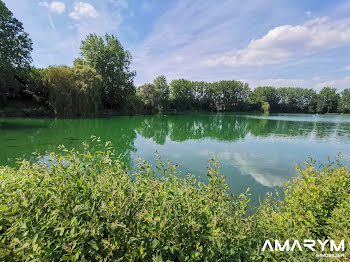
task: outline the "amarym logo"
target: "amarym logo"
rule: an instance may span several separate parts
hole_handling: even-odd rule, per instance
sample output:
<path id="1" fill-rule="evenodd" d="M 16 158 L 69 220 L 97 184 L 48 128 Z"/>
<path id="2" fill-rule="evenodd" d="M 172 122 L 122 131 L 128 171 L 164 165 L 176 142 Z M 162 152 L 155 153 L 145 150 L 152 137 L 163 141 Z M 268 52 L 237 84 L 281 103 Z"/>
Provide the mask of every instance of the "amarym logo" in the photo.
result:
<path id="1" fill-rule="evenodd" d="M 265 251 L 267 247 L 270 251 L 303 251 L 303 250 L 302 246 L 309 249 L 312 251 L 316 251 L 315 249 L 316 245 L 321 247 L 321 250 L 324 251 L 326 246 L 329 246 L 330 251 L 345 251 L 345 241 L 341 240 L 338 246 L 334 240 L 330 240 L 330 241 L 327 239 L 323 241 L 321 240 L 317 240 L 317 242 L 314 240 L 309 239 L 305 239 L 302 243 L 304 244 L 302 245 L 300 244 L 299 240 L 294 240 L 293 242 L 289 240 L 286 240 L 282 246 L 278 240 L 274 240 L 274 247 L 271 243 L 270 240 L 266 240 L 262 248 L 262 251 Z"/>

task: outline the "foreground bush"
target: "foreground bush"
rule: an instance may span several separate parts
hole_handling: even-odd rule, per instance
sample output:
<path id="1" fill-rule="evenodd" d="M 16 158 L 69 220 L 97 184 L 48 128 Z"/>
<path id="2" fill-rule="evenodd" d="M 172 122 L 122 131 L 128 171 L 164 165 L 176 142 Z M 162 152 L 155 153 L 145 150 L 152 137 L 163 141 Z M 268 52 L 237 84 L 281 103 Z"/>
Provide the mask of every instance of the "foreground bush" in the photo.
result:
<path id="1" fill-rule="evenodd" d="M 340 261 L 347 261 L 350 257 L 350 180 L 349 171 L 339 163 L 327 163 L 320 171 L 315 168 L 315 163 L 311 161 L 306 164 L 305 169 L 297 168 L 299 176 L 292 181 L 287 183 L 281 196 L 278 193 L 274 195 L 270 194 L 265 201 L 259 208 L 253 220 L 252 227 L 248 238 L 251 239 L 252 249 L 256 246 L 254 254 L 251 258 L 253 260 L 298 261 L 316 261 L 315 254 L 318 253 L 331 253 L 328 247 L 325 252 L 321 252 L 320 247 L 315 248 L 317 253 L 310 251 L 305 247 L 302 252 L 297 251 L 291 252 L 261 252 L 261 248 L 267 238 L 272 242 L 276 239 L 283 242 L 288 239 L 292 241 L 298 239 L 301 243 L 306 239 L 318 240 L 334 239 L 338 244 L 341 239 L 345 239 L 345 258 L 339 258 Z"/>
<path id="2" fill-rule="evenodd" d="M 307 252 L 261 252 L 262 245 L 266 239 L 283 241 L 287 239 L 323 239 L 329 237 L 335 239 L 345 239 L 348 245 L 350 226 L 349 189 L 350 185 L 349 174 L 345 167 L 327 165 L 322 172 L 315 170 L 311 164 L 307 165 L 305 170 L 299 170 L 301 176 L 288 184 L 284 189 L 285 196 L 280 198 L 276 195 L 270 195 L 253 217 L 247 217 L 245 211 L 248 203 L 247 194 L 243 194 L 236 198 L 228 194 L 224 178 L 219 172 L 217 162 L 213 160 L 208 169 L 209 185 L 198 183 L 192 175 L 181 179 L 175 166 L 170 163 L 164 164 L 159 158 L 157 167 L 153 168 L 145 162 L 140 162 L 135 171 L 127 171 L 122 161 L 114 156 L 112 149 L 107 142 L 105 149 L 98 151 L 87 146 L 84 153 L 80 153 L 63 149 L 63 153 L 58 155 L 52 153 L 48 159 L 42 157 L 35 165 L 23 160 L 18 168 L 0 167 L 0 258 L 9 261 L 167 261 L 316 261 L 315 253 Z"/>
<path id="3" fill-rule="evenodd" d="M 18 170 L 7 167 L 1 168 L 0 193 L 1 210 L 0 221 L 0 256 L 5 257 L 7 261 L 15 261 L 36 259 L 40 261 L 57 261 L 61 260 L 78 261 L 102 261 L 121 260 L 126 261 L 163 259 L 196 260 L 210 260 L 237 259 L 242 251 L 239 244 L 246 236 L 248 228 L 244 216 L 247 203 L 246 194 L 234 200 L 226 191 L 226 186 L 218 172 L 216 162 L 209 170 L 209 185 L 197 184 L 193 177 L 179 178 L 176 171 L 176 166 L 160 164 L 158 167 L 163 174 L 163 178 L 157 178 L 153 170 L 145 163 L 140 163 L 138 173 L 132 174 L 126 172 L 121 161 L 112 159 L 112 152 L 107 149 L 93 155 L 88 152 L 80 155 L 75 152 L 70 152 L 62 156 L 51 154 L 48 163 L 32 164 L 24 160 Z"/>

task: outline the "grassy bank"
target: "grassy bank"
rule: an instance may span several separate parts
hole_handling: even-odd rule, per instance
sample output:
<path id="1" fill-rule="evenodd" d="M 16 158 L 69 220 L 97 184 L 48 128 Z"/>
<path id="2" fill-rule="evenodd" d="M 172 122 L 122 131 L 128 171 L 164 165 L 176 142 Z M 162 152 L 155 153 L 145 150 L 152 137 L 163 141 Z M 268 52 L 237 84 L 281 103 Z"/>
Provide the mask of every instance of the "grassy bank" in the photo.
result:
<path id="1" fill-rule="evenodd" d="M 337 163 L 325 165 L 321 171 L 316 169 L 311 161 L 302 169 L 298 169 L 300 176 L 285 185 L 283 195 L 271 193 L 252 216 L 246 216 L 246 209 L 249 204 L 249 194 L 245 193 L 237 197 L 228 194 L 224 176 L 220 174 L 217 161 L 211 160 L 208 169 L 209 184 L 197 183 L 195 178 L 191 176 L 184 179 L 178 176 L 177 166 L 159 159 L 157 166 L 151 167 L 147 162 L 140 162 L 134 170 L 126 170 L 122 161 L 114 157 L 113 148 L 107 143 L 100 147 L 92 148 L 86 145 L 84 152 L 67 151 L 64 147 L 61 154 L 52 153 L 48 159 L 39 156 L 39 162 L 33 164 L 23 160 L 17 168 L 0 167 L 0 257 L 7 261 L 61 261 L 229 261 L 316 261 L 316 252 L 307 251 L 283 252 L 260 251 L 266 239 L 283 241 L 297 239 L 301 242 L 305 239 L 332 239 L 336 240 L 345 239 L 346 247 L 345 255 L 349 259 L 350 213 L 350 177 L 347 168 Z"/>

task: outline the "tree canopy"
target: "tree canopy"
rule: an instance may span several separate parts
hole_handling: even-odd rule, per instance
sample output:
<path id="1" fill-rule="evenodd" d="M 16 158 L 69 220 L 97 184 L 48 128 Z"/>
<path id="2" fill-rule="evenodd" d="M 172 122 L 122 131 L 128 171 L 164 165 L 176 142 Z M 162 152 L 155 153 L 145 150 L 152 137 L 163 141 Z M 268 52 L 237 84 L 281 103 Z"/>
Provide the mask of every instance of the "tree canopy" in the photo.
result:
<path id="1" fill-rule="evenodd" d="M 43 75 L 43 80 L 48 89 L 49 98 L 48 99 L 51 106 L 54 111 L 55 116 L 60 117 L 87 116 L 97 113 L 100 106 L 100 87 L 102 83 L 101 76 L 97 74 L 96 70 L 85 65 L 77 65 L 72 68 L 65 66 L 51 66 L 44 70 Z"/>
<path id="2" fill-rule="evenodd" d="M 170 109 L 168 108 L 169 104 L 169 101 L 170 89 L 165 76 L 161 76 L 157 77 L 153 82 L 154 83 L 148 83 L 141 86 L 137 88 L 137 94 L 143 102 L 146 109 L 152 111 L 153 109 L 156 111 L 160 112 L 164 110 L 165 109 Z"/>
<path id="3" fill-rule="evenodd" d="M 170 91 L 170 89 L 165 76 L 163 74 L 155 79 L 153 83 L 159 95 L 159 107 L 160 105 L 163 109 L 166 108 L 167 108 L 169 99 Z"/>
<path id="4" fill-rule="evenodd" d="M 350 89 L 344 89 L 346 90 L 342 91 L 340 101 L 339 99 L 338 111 L 344 113 L 350 113 Z"/>
<path id="5" fill-rule="evenodd" d="M 320 92 L 318 96 L 317 105 L 317 112 L 322 113 L 333 113 L 337 111 L 339 96 L 337 93 L 335 88 L 325 87 L 320 91 Z"/>
<path id="6" fill-rule="evenodd" d="M 0 0 L 0 99 L 6 100 L 8 98 L 12 98 L 16 96 L 20 90 L 21 85 L 18 81 L 23 74 L 25 69 L 28 67 L 32 60 L 30 54 L 32 50 L 32 42 L 28 34 L 24 31 L 23 24 L 13 16 L 12 12 L 7 8 L 3 1 Z"/>
<path id="7" fill-rule="evenodd" d="M 284 87 L 278 88 L 270 86 L 261 86 L 251 90 L 247 84 L 240 81 L 230 80 L 231 81 L 224 80 L 216 82 L 192 81 L 184 79 L 176 79 L 171 82 L 169 87 L 166 85 L 166 77 L 162 76 L 155 79 L 152 84 L 145 84 L 139 87 L 137 95 L 144 103 L 146 110 L 152 111 L 159 106 L 161 97 L 160 87 L 164 83 L 166 93 L 170 92 L 167 109 L 173 109 L 178 111 L 191 110 L 218 111 L 229 111 L 233 112 L 246 111 L 277 112 L 312 113 L 318 112 L 323 113 L 341 112 L 345 113 L 350 111 L 350 106 L 349 91 L 345 90 L 341 93 L 337 93 L 335 88 L 325 88 L 321 90 L 319 94 L 315 90 L 310 88 Z"/>
<path id="8" fill-rule="evenodd" d="M 130 70 L 130 65 L 132 58 L 129 51 L 125 50 L 119 41 L 115 36 L 106 34 L 103 38 L 94 34 L 89 34 L 81 44 L 81 58 L 75 62 L 78 63 L 84 63 L 95 69 L 102 77 L 103 84 L 102 91 L 102 102 L 107 106 L 118 109 L 122 108 L 125 104 L 128 97 L 135 94 L 135 88 L 133 83 L 133 79 L 136 74 L 135 72 Z"/>

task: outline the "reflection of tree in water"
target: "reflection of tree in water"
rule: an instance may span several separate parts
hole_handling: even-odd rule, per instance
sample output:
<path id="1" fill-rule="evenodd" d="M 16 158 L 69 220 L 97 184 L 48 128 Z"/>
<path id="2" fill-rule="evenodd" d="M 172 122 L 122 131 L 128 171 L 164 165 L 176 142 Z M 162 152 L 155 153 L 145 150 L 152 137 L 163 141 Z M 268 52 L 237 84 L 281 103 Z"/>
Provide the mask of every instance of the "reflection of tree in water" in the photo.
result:
<path id="1" fill-rule="evenodd" d="M 226 140 L 233 141 L 244 137 L 248 132 L 248 130 L 245 122 L 233 115 L 215 114 L 217 115 L 194 115 L 188 114 L 190 115 L 174 115 L 159 117 L 147 117 L 139 127 L 138 132 L 143 136 L 147 138 L 153 138 L 153 140 L 159 144 L 164 144 L 166 137 L 170 137 L 171 140 L 176 141 L 183 141 L 191 139 L 195 139 L 210 138 L 220 140 Z"/>
<path id="2" fill-rule="evenodd" d="M 350 139 L 350 122 L 290 121 L 274 119 L 268 119 L 263 117 L 240 114 L 181 114 L 162 116 L 142 116 L 120 117 L 105 119 L 62 119 L 58 120 L 46 119 L 9 119 L 1 120 L 0 131 L 0 164 L 13 164 L 17 157 L 28 158 L 36 150 L 41 153 L 48 151 L 57 151 L 57 146 L 62 144 L 69 148 L 82 149 L 81 143 L 85 141 L 89 143 L 91 135 L 100 136 L 103 141 L 110 140 L 117 149 L 117 153 L 125 155 L 125 162 L 130 162 L 131 153 L 136 151 L 134 143 L 137 133 L 146 138 L 152 138 L 157 144 L 164 145 L 167 138 L 179 142 L 192 139 L 201 139 L 208 138 L 220 141 L 234 141 L 245 138 L 249 134 L 259 137 L 279 136 L 288 137 L 304 137 L 311 136 L 315 138 L 324 139 L 334 136 Z"/>
<path id="3" fill-rule="evenodd" d="M 324 122 L 302 121 L 273 120 L 261 118 L 245 118 L 248 122 L 248 127 L 252 135 L 263 137 L 273 136 L 295 137 L 299 136 L 302 137 L 313 136 L 316 138 L 321 139 L 328 138 L 334 134 L 338 137 L 350 138 L 350 123 Z"/>
<path id="4" fill-rule="evenodd" d="M 314 127 L 313 122 L 293 121 L 276 120 L 247 118 L 249 129 L 252 135 L 266 137 L 273 135 L 278 136 L 286 136 L 290 137 L 301 136 L 308 136 L 312 132 Z"/>
<path id="5" fill-rule="evenodd" d="M 319 122 L 315 122 L 314 125 L 314 133 L 316 137 L 321 138 L 325 138 L 329 137 L 330 133 L 336 129 L 336 124 L 334 124 L 331 126 L 330 127 L 329 123 Z"/>
<path id="6" fill-rule="evenodd" d="M 342 122 L 331 123 L 333 124 L 322 122 L 315 122 L 314 125 L 314 129 L 313 131 L 316 137 L 321 138 L 329 138 L 334 136 L 339 138 L 348 139 L 350 138 L 350 123 L 348 122 L 340 123 Z"/>
<path id="7" fill-rule="evenodd" d="M 346 139 L 350 138 L 350 123 L 338 123 L 337 126 L 336 132 L 336 136 L 346 138 L 348 138 Z"/>
<path id="8" fill-rule="evenodd" d="M 156 116 L 144 116 L 142 120 L 139 124 L 137 128 L 137 132 L 141 135 L 146 138 L 152 138 L 157 144 L 164 145 L 167 137 L 169 133 L 169 129 L 171 125 L 170 120 L 169 122 L 169 117 L 165 116 L 158 115 Z"/>
<path id="9" fill-rule="evenodd" d="M 287 137 L 305 137 L 313 135 L 317 138 L 325 138 L 334 133 L 339 136 L 350 137 L 350 123 L 337 123 L 305 121 L 294 121 L 278 120 L 262 118 L 253 118 L 243 115 L 221 114 L 180 114 L 182 115 L 158 116 L 147 116 L 141 122 L 137 130 L 139 134 L 146 138 L 151 138 L 159 144 L 164 144 L 167 137 L 174 141 L 183 141 L 193 139 L 209 138 L 221 141 L 233 141 L 245 138 L 248 133 L 258 137 L 280 136 Z"/>
<path id="10" fill-rule="evenodd" d="M 43 120 L 36 119 L 28 120 L 23 119 L 11 120 L 3 125 L 12 127 L 8 130 L 1 128 L 0 159 L 0 164 L 9 164 L 14 162 L 15 158 L 21 157 L 24 158 L 29 158 L 32 152 L 37 151 L 43 154 L 48 151 L 51 152 L 57 152 L 57 146 L 63 144 L 69 149 L 74 148 L 78 150 L 82 150 L 82 142 L 90 142 L 91 135 L 100 136 L 103 141 L 110 140 L 116 148 L 117 153 L 125 155 L 124 162 L 130 162 L 130 153 L 137 150 L 134 146 L 134 141 L 136 137 L 136 127 L 137 121 L 130 121 L 131 117 L 120 117 L 117 121 L 114 119 L 69 119 L 51 120 L 47 119 Z"/>

